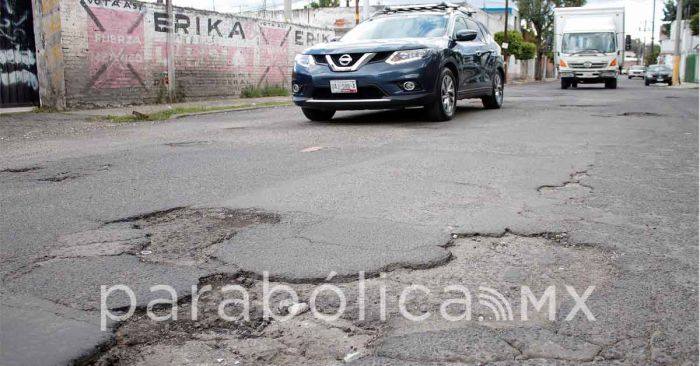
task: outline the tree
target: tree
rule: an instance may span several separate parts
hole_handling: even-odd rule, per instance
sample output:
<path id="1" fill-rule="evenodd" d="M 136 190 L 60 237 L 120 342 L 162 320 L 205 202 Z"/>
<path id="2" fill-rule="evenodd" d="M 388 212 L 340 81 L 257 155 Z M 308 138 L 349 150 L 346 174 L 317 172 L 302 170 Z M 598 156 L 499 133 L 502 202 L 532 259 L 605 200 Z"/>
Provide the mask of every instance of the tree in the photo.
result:
<path id="1" fill-rule="evenodd" d="M 690 23 L 690 27 L 692 31 L 692 34 L 697 36 L 699 33 L 699 17 L 700 13 L 697 13 L 691 18 Z"/>
<path id="2" fill-rule="evenodd" d="M 519 60 L 529 60 L 535 57 L 536 53 L 536 45 L 533 43 L 524 41 L 522 33 L 514 30 L 508 30 L 508 53 Z M 502 44 L 504 41 L 504 32 L 501 31 L 494 34 L 494 39 L 498 44 Z"/>
<path id="3" fill-rule="evenodd" d="M 660 45 L 654 45 L 653 51 L 652 53 L 648 53 L 645 57 L 645 65 L 650 66 L 648 65 L 653 65 L 658 63 L 658 57 L 660 53 L 661 49 Z"/>
<path id="4" fill-rule="evenodd" d="M 330 7 L 338 7 L 340 4 L 340 0 L 317 0 L 319 1 L 315 1 L 311 2 L 309 6 L 313 9 L 323 8 Z"/>
<path id="5" fill-rule="evenodd" d="M 526 21 L 529 28 L 531 25 L 534 36 L 534 42 L 536 46 L 537 54 L 536 80 L 542 80 L 543 74 L 542 62 L 551 45 L 553 38 L 554 7 L 578 7 L 586 4 L 586 0 L 517 0 L 518 7 L 521 19 Z"/>
<path id="6" fill-rule="evenodd" d="M 520 31 L 510 30 L 508 32 L 508 51 L 507 49 L 508 54 L 517 56 L 519 54 L 521 45 L 523 42 L 523 37 Z M 504 32 L 502 31 L 494 34 L 494 38 L 498 45 L 502 45 L 504 42 Z"/>
<path id="7" fill-rule="evenodd" d="M 674 0 L 665 0 L 664 7 L 663 11 L 664 15 L 663 21 L 668 23 L 663 24 L 661 30 L 663 34 L 670 36 L 670 32 L 671 22 L 676 21 L 677 2 Z M 683 10 L 682 19 L 686 20 L 691 19 L 692 21 L 692 17 L 699 12 L 700 6 L 697 0 L 685 0 L 683 6 Z"/>

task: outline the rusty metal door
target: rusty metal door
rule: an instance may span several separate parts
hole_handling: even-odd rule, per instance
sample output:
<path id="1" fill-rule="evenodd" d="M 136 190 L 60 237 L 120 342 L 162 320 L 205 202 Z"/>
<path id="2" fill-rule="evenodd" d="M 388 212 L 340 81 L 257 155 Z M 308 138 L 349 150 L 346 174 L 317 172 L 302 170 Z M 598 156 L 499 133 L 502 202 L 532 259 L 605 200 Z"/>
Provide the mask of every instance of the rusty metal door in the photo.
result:
<path id="1" fill-rule="evenodd" d="M 36 53 L 33 24 L 33 16 L 31 0 L 0 0 L 0 107 L 4 108 L 11 107 L 39 105 L 39 86 L 37 74 Z"/>

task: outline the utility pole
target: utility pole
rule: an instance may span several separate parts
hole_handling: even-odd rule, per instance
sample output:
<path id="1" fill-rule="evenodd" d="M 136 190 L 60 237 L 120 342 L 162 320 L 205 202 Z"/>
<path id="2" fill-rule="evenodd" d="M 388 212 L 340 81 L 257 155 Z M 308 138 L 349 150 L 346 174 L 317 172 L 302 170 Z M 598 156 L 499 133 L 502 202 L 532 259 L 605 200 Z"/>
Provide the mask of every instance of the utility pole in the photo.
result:
<path id="1" fill-rule="evenodd" d="M 504 39 L 504 43 L 508 44 L 509 40 L 508 33 L 509 9 L 509 0 L 505 0 L 505 20 Z M 507 47 L 504 51 L 505 61 L 504 70 L 505 68 L 504 83 L 507 81 L 508 71 L 509 55 Z"/>
<path id="2" fill-rule="evenodd" d="M 359 4 L 359 0 L 355 0 L 355 17 L 356 25 L 360 23 L 360 15 Z"/>
<path id="3" fill-rule="evenodd" d="M 292 18 L 292 0 L 284 0 L 284 13 L 285 19 L 287 22 L 291 22 Z"/>
<path id="4" fill-rule="evenodd" d="M 370 15 L 370 0 L 363 0 L 363 5 L 362 14 L 363 12 L 362 19 L 363 21 L 369 19 Z"/>
<path id="5" fill-rule="evenodd" d="M 169 103 L 173 103 L 175 99 L 175 85 L 176 81 L 175 74 L 175 58 L 174 35 L 174 18 L 172 0 L 166 0 L 166 11 L 168 18 L 168 26 L 166 35 L 167 57 L 167 69 L 168 95 Z"/>
<path id="6" fill-rule="evenodd" d="M 655 19 L 656 9 L 655 4 L 656 6 L 656 0 L 654 0 L 653 3 L 653 8 L 652 27 L 651 46 L 650 54 L 653 56 L 654 55 L 655 55 L 654 45 L 655 37 Z"/>
<path id="7" fill-rule="evenodd" d="M 677 86 L 681 84 L 680 77 L 681 50 L 681 28 L 683 8 L 683 0 L 678 0 L 676 15 L 675 36 L 674 63 L 673 61 L 673 85 Z"/>

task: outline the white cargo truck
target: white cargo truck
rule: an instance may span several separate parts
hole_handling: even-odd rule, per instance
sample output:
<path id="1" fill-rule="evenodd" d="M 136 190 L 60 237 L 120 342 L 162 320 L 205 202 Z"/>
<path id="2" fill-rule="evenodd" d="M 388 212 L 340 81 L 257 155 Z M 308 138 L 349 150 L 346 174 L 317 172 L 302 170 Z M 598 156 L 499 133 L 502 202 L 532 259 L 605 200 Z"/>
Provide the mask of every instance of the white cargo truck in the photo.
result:
<path id="1" fill-rule="evenodd" d="M 605 84 L 605 88 L 612 89 L 617 88 L 617 79 L 622 69 L 624 63 L 625 41 L 625 7 L 604 8 L 573 7 L 569 8 L 556 8 L 554 13 L 555 17 L 554 33 L 555 59 L 561 81 L 562 90 L 584 83 L 598 83 Z"/>

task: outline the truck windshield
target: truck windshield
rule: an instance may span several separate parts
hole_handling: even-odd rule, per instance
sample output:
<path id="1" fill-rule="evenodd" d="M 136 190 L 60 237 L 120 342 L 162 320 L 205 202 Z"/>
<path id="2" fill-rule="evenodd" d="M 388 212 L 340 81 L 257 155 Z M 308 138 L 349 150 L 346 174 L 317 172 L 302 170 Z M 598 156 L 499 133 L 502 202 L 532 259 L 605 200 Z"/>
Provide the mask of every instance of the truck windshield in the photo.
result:
<path id="1" fill-rule="evenodd" d="M 564 34 L 562 44 L 562 52 L 567 54 L 584 53 L 614 53 L 616 50 L 616 45 L 615 34 L 611 32 L 607 32 L 603 33 L 570 33 Z"/>
<path id="2" fill-rule="evenodd" d="M 356 41 L 380 39 L 405 38 L 415 38 L 438 37 L 445 35 L 447 30 L 448 16 L 442 15 L 438 15 L 430 16 L 423 15 L 419 16 L 400 16 L 380 18 L 362 23 L 347 33 L 342 39 L 342 41 Z"/>

